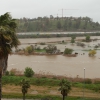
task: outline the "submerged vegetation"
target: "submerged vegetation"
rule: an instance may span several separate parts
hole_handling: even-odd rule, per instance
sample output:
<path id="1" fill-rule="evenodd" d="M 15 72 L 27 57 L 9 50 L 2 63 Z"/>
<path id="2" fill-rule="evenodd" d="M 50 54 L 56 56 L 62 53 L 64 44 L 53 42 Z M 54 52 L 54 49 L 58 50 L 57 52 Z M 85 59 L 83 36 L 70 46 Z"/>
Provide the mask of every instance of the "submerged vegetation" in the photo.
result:
<path id="1" fill-rule="evenodd" d="M 6 15 L 0 16 L 0 20 L 2 23 L 0 24 L 2 29 L 1 30 L 1 35 L 0 33 L 1 39 L 1 44 L 0 51 L 2 51 L 0 60 L 4 59 L 3 60 L 4 64 L 0 64 L 3 65 L 7 65 L 2 67 L 7 67 L 8 54 L 12 53 L 11 52 L 11 48 L 13 47 L 17 47 L 20 43 L 17 38 L 15 32 L 17 25 L 15 22 L 18 22 L 18 25 L 17 32 L 34 32 L 39 31 L 37 32 L 57 31 L 61 32 L 66 31 L 93 31 L 100 30 L 100 25 L 98 22 L 94 22 L 88 17 L 81 17 L 77 18 L 73 17 L 58 18 L 60 17 L 55 18 L 52 16 L 49 17 L 51 18 L 43 17 L 44 18 L 39 17 L 35 19 L 29 19 L 25 18 L 16 20 L 12 19 L 8 13 L 4 14 Z M 99 93 L 100 91 L 100 80 L 93 81 L 92 79 L 84 79 L 84 80 L 77 77 L 76 79 L 65 77 L 60 77 L 52 76 L 49 77 L 41 75 L 40 76 L 35 74 L 35 73 L 32 69 L 32 68 L 27 67 L 25 70 L 24 74 L 25 75 L 21 74 L 19 76 L 18 71 L 16 76 L 16 70 L 7 71 L 3 77 L 2 76 L 3 68 L 0 70 L 1 72 L 0 74 L 2 78 L 2 83 L 3 85 L 2 86 L 5 87 L 8 85 L 13 85 L 16 87 L 20 85 L 22 86 L 23 100 L 25 100 L 25 95 L 28 91 L 28 88 L 31 86 L 41 86 L 50 88 L 54 87 L 58 88 L 63 96 L 63 100 L 66 100 L 64 96 L 68 96 L 69 91 L 71 91 L 71 87 L 74 88 L 82 89 L 85 82 L 85 86 L 84 88 L 92 91 L 93 92 Z M 22 53 L 25 54 L 25 53 L 30 54 L 40 53 L 51 54 L 62 54 L 58 48 L 57 50 L 57 46 L 53 45 L 49 44 L 51 45 L 48 45 L 42 49 L 41 50 L 40 46 L 34 45 L 36 46 L 31 45 L 26 47 L 27 48 L 20 49 L 16 49 L 16 52 L 22 54 Z M 38 33 L 36 34 L 27 35 L 19 36 L 19 37 L 23 38 L 28 37 L 33 37 L 35 38 L 40 37 L 44 37 L 48 38 L 51 37 L 55 37 L 68 36 L 72 38 L 71 41 L 72 44 L 76 42 L 75 41 L 76 36 L 74 33 L 73 35 L 69 34 L 65 35 L 66 34 L 49 34 L 41 35 Z M 27 94 L 27 98 L 41 98 L 41 100 L 61 100 L 61 97 L 59 96 L 50 96 L 44 92 L 44 96 L 40 94 L 38 95 L 32 95 L 31 93 Z M 10 92 L 4 92 L 3 97 L 9 98 L 21 98 L 21 96 L 20 92 L 13 93 L 13 90 L 10 94 Z M 91 37 L 90 39 L 91 32 L 90 35 L 83 34 L 81 35 L 85 36 L 87 37 L 81 42 L 91 42 Z M 72 54 L 73 50 L 74 49 L 66 48 L 65 47 L 64 54 Z M 78 100 L 82 98 L 80 97 L 68 97 L 67 99 L 70 100 Z M 91 50 L 90 52 L 89 50 L 89 56 L 93 56 L 97 53 L 96 52 L 95 50 Z M 79 46 L 84 47 L 85 45 L 86 44 L 82 43 L 77 42 L 77 46 Z M 1 86 L 0 84 L 0 100 L 1 100 Z M 66 43 L 64 40 L 61 42 L 62 44 Z M 44 45 L 47 43 L 40 43 L 40 45 Z M 95 33 L 95 35 L 100 35 L 99 33 Z M 93 48 L 98 48 L 98 46 L 96 46 Z M 87 98 L 87 100 L 90 100 L 90 98 Z M 96 100 L 96 98 L 94 99 L 93 97 L 93 100 Z M 6 22 L 7 20 L 7 23 L 3 23 Z M 6 46 L 6 50 L 5 48 Z M 1 83 L 1 79 L 0 81 Z M 59 87 L 60 85 L 60 89 Z"/>

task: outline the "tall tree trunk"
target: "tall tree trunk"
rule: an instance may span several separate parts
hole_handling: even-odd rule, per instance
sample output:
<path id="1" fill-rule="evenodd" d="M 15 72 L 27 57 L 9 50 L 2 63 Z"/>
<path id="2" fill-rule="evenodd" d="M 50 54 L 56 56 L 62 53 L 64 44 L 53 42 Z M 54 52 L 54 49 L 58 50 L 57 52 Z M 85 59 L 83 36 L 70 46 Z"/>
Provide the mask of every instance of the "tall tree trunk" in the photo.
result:
<path id="1" fill-rule="evenodd" d="M 7 66 L 8 56 L 4 58 L 1 58 L 0 61 L 0 100 L 1 100 L 2 94 L 2 72 L 3 74 L 6 70 Z"/>
<path id="2" fill-rule="evenodd" d="M 65 100 L 65 96 L 63 94 L 63 100 Z"/>
<path id="3" fill-rule="evenodd" d="M 2 94 L 2 69 L 4 65 L 4 59 L 0 59 L 0 100 L 1 100 Z"/>
<path id="4" fill-rule="evenodd" d="M 0 73 L 0 100 L 1 100 L 2 96 L 2 73 Z"/>
<path id="5" fill-rule="evenodd" d="M 23 93 L 23 100 L 25 100 L 25 93 Z"/>
<path id="6" fill-rule="evenodd" d="M 8 54 L 4 59 L 4 64 L 2 65 L 4 65 L 2 69 L 2 73 L 5 74 L 6 71 L 8 66 Z"/>

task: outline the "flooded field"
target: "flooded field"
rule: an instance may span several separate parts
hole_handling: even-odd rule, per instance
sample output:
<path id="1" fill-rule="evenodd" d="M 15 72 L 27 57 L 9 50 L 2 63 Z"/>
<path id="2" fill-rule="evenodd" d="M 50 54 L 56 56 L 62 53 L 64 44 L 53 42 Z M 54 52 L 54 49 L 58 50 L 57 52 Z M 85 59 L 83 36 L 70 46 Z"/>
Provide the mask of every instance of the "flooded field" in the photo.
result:
<path id="1" fill-rule="evenodd" d="M 62 55 L 44 56 L 39 56 L 33 55 L 29 56 L 11 55 L 9 56 L 8 65 L 8 70 L 12 70 L 10 69 L 15 68 L 22 71 L 26 68 L 24 67 L 30 67 L 37 73 L 42 73 L 44 72 L 46 74 L 61 75 L 65 75 L 69 77 L 76 77 L 78 75 L 80 77 L 84 77 L 84 68 L 86 69 L 85 72 L 87 78 L 99 78 L 100 76 L 100 48 L 98 48 L 97 53 L 94 57 L 89 57 L 88 55 L 88 51 L 84 51 L 86 50 L 93 49 L 96 44 L 100 43 L 100 40 L 94 42 L 86 43 L 86 46 L 84 48 L 76 45 L 77 44 L 72 45 L 70 42 L 70 38 L 69 37 L 67 38 L 55 38 L 37 39 L 20 39 L 21 43 L 30 43 L 47 42 L 56 41 L 69 40 L 67 44 L 56 44 L 57 48 L 61 50 L 62 52 L 67 46 L 67 48 L 71 48 L 75 51 L 73 53 L 77 52 L 80 53 L 76 56 L 78 57 L 67 57 Z M 20 45 L 19 48 L 22 48 L 28 46 L 26 45 Z M 75 39 L 81 39 L 86 37 L 78 37 Z M 100 39 L 100 37 L 90 37 L 94 39 L 95 38 Z M 42 48 L 47 45 L 40 45 L 41 47 Z M 84 52 L 84 56 L 83 54 Z"/>

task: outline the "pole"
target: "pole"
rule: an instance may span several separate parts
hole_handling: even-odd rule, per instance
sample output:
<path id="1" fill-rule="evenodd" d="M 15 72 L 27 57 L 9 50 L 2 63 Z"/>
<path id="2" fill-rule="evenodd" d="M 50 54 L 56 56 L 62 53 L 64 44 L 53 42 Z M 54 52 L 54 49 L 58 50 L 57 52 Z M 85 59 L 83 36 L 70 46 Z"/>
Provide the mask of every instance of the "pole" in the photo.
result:
<path id="1" fill-rule="evenodd" d="M 85 88 L 85 67 L 84 69 L 84 81 L 83 92 L 83 98 L 84 100 L 84 96 Z"/>

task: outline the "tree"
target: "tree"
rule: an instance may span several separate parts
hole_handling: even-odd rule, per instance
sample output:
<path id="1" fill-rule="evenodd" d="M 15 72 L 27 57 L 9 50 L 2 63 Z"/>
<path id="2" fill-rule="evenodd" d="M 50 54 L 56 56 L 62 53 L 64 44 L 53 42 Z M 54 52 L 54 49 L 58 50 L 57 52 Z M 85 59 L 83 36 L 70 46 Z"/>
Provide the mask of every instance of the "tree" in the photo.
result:
<path id="1" fill-rule="evenodd" d="M 13 20 L 9 13 L 5 13 L 5 14 L 0 16 L 0 100 L 1 100 L 1 83 L 2 73 L 3 75 L 6 71 L 8 63 L 7 65 L 8 57 L 8 55 L 11 54 L 12 49 L 13 47 L 17 48 L 17 47 L 20 43 L 15 33 L 16 31 L 17 26 L 16 21 L 14 18 Z"/>
<path id="2" fill-rule="evenodd" d="M 34 70 L 33 72 L 32 68 L 28 67 L 26 67 L 24 73 L 25 76 L 28 77 L 32 77 L 34 74 Z"/>
<path id="3" fill-rule="evenodd" d="M 57 28 L 60 30 L 62 26 L 61 27 L 61 22 L 59 20 L 57 23 Z"/>
<path id="4" fill-rule="evenodd" d="M 74 39 L 71 39 L 71 42 L 72 44 L 76 42 L 75 41 Z"/>
<path id="5" fill-rule="evenodd" d="M 70 93 L 71 87 L 71 83 L 68 81 L 64 79 L 62 79 L 60 83 L 60 85 L 59 92 L 60 90 L 63 97 L 63 100 L 65 100 L 65 96 L 68 96 L 69 91 Z"/>
<path id="6" fill-rule="evenodd" d="M 79 17 L 78 19 L 76 19 L 75 27 L 77 30 L 80 26 L 81 21 Z"/>
<path id="7" fill-rule="evenodd" d="M 25 95 L 28 91 L 28 88 L 30 88 L 30 84 L 28 80 L 22 79 L 24 80 L 21 80 L 20 84 L 22 87 L 23 99 L 24 100 L 25 100 Z"/>
<path id="8" fill-rule="evenodd" d="M 93 56 L 97 53 L 96 52 L 95 50 L 91 50 L 90 52 L 89 50 L 89 56 Z"/>
<path id="9" fill-rule="evenodd" d="M 84 47 L 86 45 L 83 43 L 79 42 L 76 43 L 77 45 L 78 46 Z"/>
<path id="10" fill-rule="evenodd" d="M 69 18 L 68 25 L 69 30 L 70 30 L 72 26 L 72 22 Z"/>
<path id="11" fill-rule="evenodd" d="M 90 40 L 90 35 L 86 35 L 86 42 L 89 42 Z"/>
<path id="12" fill-rule="evenodd" d="M 66 32 L 67 28 L 67 24 L 68 22 L 66 19 L 63 26 L 63 28 Z"/>
<path id="13" fill-rule="evenodd" d="M 72 54 L 73 50 L 68 48 L 65 48 L 64 53 L 65 54 Z"/>
<path id="14" fill-rule="evenodd" d="M 54 45 L 47 45 L 49 46 L 45 47 L 47 53 L 55 53 L 57 51 L 57 47 Z"/>
<path id="15" fill-rule="evenodd" d="M 30 54 L 31 53 L 35 50 L 34 49 L 33 45 L 29 45 L 31 46 L 27 46 L 25 50 L 27 52 Z"/>
<path id="16" fill-rule="evenodd" d="M 73 40 L 77 37 L 73 36 L 71 38 L 71 42 L 72 44 L 75 43 L 75 40 Z"/>

